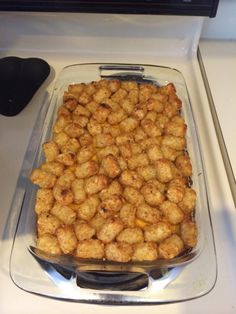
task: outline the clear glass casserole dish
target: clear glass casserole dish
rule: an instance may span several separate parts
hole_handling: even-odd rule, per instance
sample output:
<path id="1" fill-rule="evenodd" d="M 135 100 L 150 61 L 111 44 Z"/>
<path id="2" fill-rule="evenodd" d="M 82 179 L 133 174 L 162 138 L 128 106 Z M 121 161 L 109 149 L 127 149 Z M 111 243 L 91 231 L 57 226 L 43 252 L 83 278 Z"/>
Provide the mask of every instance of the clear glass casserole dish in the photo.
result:
<path id="1" fill-rule="evenodd" d="M 177 70 L 171 68 L 149 65 L 107 64 L 95 64 L 81 64 L 69 66 L 63 69 L 57 80 L 53 93 L 49 108 L 44 123 L 42 133 L 36 135 L 38 143 L 37 149 L 32 163 L 28 165 L 28 174 L 42 163 L 43 159 L 42 144 L 51 138 L 52 131 L 52 127 L 55 121 L 57 109 L 62 103 L 63 96 L 64 92 L 70 84 L 95 81 L 104 78 L 108 79 L 133 80 L 139 83 L 151 83 L 162 86 L 172 82 L 175 86 L 178 96 L 182 102 L 182 115 L 188 127 L 186 136 L 187 144 L 187 151 L 190 157 L 192 163 L 193 173 L 192 177 L 193 187 L 197 194 L 197 203 L 194 217 L 198 228 L 198 235 L 197 244 L 193 249 L 178 257 L 168 260 L 161 259 L 150 262 L 128 262 L 124 263 L 99 260 L 77 259 L 72 261 L 70 266 L 76 271 L 135 272 L 150 274 L 151 271 L 159 269 L 168 269 L 177 266 L 181 266 L 191 262 L 195 259 L 200 256 L 201 252 L 204 247 L 204 240 L 206 233 L 210 231 L 204 222 L 209 220 L 208 202 L 206 190 L 204 173 L 201 156 L 196 127 L 186 85 L 182 74 Z M 21 211 L 19 223 L 13 248 L 13 259 L 18 255 L 19 247 L 24 247 L 26 251 L 32 246 L 35 247 L 35 223 L 36 219 L 34 210 L 35 196 L 37 189 L 29 180 L 26 183 L 25 195 Z M 66 259 L 64 262 L 65 269 L 69 267 Z M 33 258 L 29 254 L 28 258 Z M 53 262 L 57 263 L 56 258 Z"/>

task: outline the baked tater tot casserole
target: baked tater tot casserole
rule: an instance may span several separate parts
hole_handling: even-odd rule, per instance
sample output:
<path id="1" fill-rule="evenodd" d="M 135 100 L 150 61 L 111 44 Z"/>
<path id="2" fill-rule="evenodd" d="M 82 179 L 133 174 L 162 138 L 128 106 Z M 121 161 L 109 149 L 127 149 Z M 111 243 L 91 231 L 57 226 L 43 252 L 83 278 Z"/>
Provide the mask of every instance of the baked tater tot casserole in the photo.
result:
<path id="1" fill-rule="evenodd" d="M 69 85 L 63 96 L 63 101 L 57 110 L 57 114 L 50 139 L 43 144 L 44 161 L 31 172 L 30 179 L 38 187 L 35 201 L 37 248 L 47 253 L 56 255 L 69 254 L 81 259 L 95 259 L 119 262 L 169 260 L 189 252 L 197 245 L 198 229 L 195 219 L 196 201 L 196 192 L 191 184 L 192 164 L 188 153 L 186 137 L 187 126 L 181 112 L 182 103 L 176 92 L 175 85 L 170 83 L 160 87 L 150 83 L 140 83 L 116 79 L 103 79 L 86 83 L 76 83 Z"/>

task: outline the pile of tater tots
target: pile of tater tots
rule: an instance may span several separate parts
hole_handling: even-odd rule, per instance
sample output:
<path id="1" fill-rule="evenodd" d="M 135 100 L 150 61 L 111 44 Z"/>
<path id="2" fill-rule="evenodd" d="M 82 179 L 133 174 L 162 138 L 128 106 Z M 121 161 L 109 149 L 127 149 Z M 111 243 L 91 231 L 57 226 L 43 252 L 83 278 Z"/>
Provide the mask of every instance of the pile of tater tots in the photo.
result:
<path id="1" fill-rule="evenodd" d="M 186 146 L 186 133 L 187 127 L 181 113 L 181 102 L 172 83 L 159 87 L 148 83 L 139 84 L 133 81 L 103 80 L 69 85 L 63 96 L 63 104 L 58 108 L 51 139 L 43 144 L 44 162 L 30 174 L 30 180 L 38 186 L 36 194 L 35 208 L 37 224 L 37 247 L 45 252 L 56 255 L 69 254 L 79 258 L 110 260 L 119 262 L 140 261 L 153 261 L 159 259 L 171 259 L 191 250 L 197 243 L 197 228 L 194 216 L 196 200 L 196 193 L 189 183 L 192 175 L 192 167 Z"/>

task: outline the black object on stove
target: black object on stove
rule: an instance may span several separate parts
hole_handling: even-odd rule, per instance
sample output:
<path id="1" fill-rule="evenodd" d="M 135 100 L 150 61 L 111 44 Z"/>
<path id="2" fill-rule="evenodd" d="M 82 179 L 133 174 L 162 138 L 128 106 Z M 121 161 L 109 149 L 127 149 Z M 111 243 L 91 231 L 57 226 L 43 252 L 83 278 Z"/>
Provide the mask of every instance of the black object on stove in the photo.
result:
<path id="1" fill-rule="evenodd" d="M 48 76 L 50 72 L 50 67 L 47 62 L 39 58 L 22 58 L 11 56 L 0 59 L 0 114 L 7 116 L 14 116 L 21 112 L 30 101 L 38 89 L 42 84 Z"/>

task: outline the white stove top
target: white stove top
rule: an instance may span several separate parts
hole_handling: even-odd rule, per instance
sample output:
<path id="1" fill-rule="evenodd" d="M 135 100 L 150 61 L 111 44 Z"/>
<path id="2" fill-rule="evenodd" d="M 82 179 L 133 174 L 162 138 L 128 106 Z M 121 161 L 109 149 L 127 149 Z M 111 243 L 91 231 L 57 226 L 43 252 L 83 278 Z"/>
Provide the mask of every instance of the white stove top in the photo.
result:
<path id="1" fill-rule="evenodd" d="M 144 63 L 163 65 L 177 68 L 184 74 L 199 131 L 201 146 L 204 152 L 204 163 L 207 170 L 207 181 L 210 197 L 210 206 L 217 253 L 218 277 L 214 289 L 207 295 L 191 301 L 166 305 L 148 306 L 147 310 L 151 312 L 168 313 L 203 313 L 207 312 L 218 313 L 235 313 L 236 309 L 235 293 L 236 289 L 235 277 L 236 273 L 236 255 L 232 253 L 236 244 L 236 217 L 233 202 L 212 119 L 196 55 L 196 51 L 199 33 L 196 33 L 194 39 L 189 40 L 185 33 L 202 24 L 201 18 L 186 18 L 136 17 L 122 16 L 111 18 L 105 17 L 105 24 L 103 24 L 100 16 L 89 16 L 90 20 L 99 25 L 97 32 L 93 31 L 93 27 L 86 29 L 86 16 L 81 17 L 77 15 L 70 15 L 70 24 L 60 16 L 61 20 L 58 24 L 52 14 L 45 18 L 37 14 L 30 18 L 25 15 L 11 14 L 1 14 L 0 31 L 2 37 L 0 41 L 0 56 L 13 55 L 24 57 L 32 56 L 44 58 L 55 70 L 55 78 L 63 67 L 69 64 L 87 62 L 107 62 Z M 3 238 L 3 229 L 6 222 L 17 179 L 33 126 L 36 119 L 40 104 L 45 97 L 45 87 L 50 93 L 53 83 L 40 89 L 40 90 L 28 106 L 18 116 L 10 118 L 0 116 L 1 140 L 0 138 L 2 164 L 0 169 L 1 181 L 0 185 L 2 198 L 0 216 L 1 255 L 0 282 L 1 295 L 0 300 L 0 310 L 2 314 L 9 313 L 62 313 L 66 312 L 73 313 L 105 313 L 127 311 L 137 314 L 140 310 L 140 306 L 126 307 L 118 307 L 100 306 L 76 303 L 64 302 L 37 296 L 23 291 L 14 285 L 8 273 L 9 256 L 13 238 Z M 173 26 L 179 25 L 181 30 L 178 37 L 173 40 Z M 120 31 L 114 27 L 120 24 L 120 18 L 124 27 Z M 189 27 L 181 27 L 183 18 Z M 114 30 L 108 29 L 109 23 L 113 23 Z M 136 37 L 134 46 L 129 41 Z M 121 49 L 122 38 L 126 45 Z M 77 36 L 75 30 L 79 27 L 80 31 Z M 155 40 L 157 33 L 160 40 Z M 163 28 L 166 32 L 162 33 Z"/>

